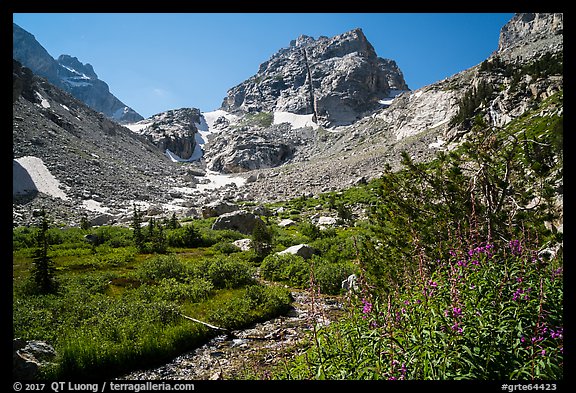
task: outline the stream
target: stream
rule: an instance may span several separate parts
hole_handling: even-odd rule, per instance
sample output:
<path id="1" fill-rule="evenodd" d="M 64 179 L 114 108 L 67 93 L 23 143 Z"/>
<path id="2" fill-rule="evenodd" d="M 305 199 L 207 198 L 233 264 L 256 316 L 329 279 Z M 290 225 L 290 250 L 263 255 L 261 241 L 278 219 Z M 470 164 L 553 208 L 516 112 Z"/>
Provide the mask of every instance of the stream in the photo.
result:
<path id="1" fill-rule="evenodd" d="M 247 379 L 246 375 L 260 379 L 266 379 L 270 369 L 298 353 L 299 345 L 307 342 L 315 325 L 327 325 L 344 315 L 346 298 L 342 296 L 330 296 L 313 294 L 309 291 L 295 291 L 291 293 L 294 300 L 290 311 L 284 315 L 255 325 L 246 329 L 232 331 L 232 338 L 224 334 L 215 337 L 205 344 L 191 351 L 177 357 L 168 363 L 156 368 L 134 371 L 117 379 L 124 380 L 208 380 L 231 379 Z"/>

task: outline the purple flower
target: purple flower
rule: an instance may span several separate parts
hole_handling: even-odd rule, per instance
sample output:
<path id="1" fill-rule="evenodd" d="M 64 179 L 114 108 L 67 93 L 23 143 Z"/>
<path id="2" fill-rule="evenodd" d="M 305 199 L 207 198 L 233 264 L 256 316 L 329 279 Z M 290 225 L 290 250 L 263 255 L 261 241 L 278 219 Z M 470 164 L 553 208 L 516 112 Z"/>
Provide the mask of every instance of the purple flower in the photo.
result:
<path id="1" fill-rule="evenodd" d="M 454 307 L 452 310 L 454 318 L 455 317 L 461 316 L 462 312 L 462 309 L 458 307 Z"/>
<path id="2" fill-rule="evenodd" d="M 463 329 L 460 327 L 458 323 L 455 323 L 455 324 L 451 326 L 451 329 L 457 333 L 462 333 Z"/>
<path id="3" fill-rule="evenodd" d="M 521 244 L 519 240 L 511 240 L 509 243 L 509 247 L 513 254 L 516 255 L 520 255 L 522 252 L 522 248 Z"/>
<path id="4" fill-rule="evenodd" d="M 528 293 L 533 289 L 529 288 L 525 290 L 521 288 L 518 288 L 514 293 L 512 297 L 512 300 L 516 301 L 523 300 L 527 300 L 529 299 L 529 295 Z"/>
<path id="5" fill-rule="evenodd" d="M 543 349 L 541 352 L 541 356 L 545 356 L 546 354 L 546 350 Z"/>
<path id="6" fill-rule="evenodd" d="M 428 283 L 429 285 L 430 286 L 434 288 L 436 288 L 438 284 L 435 282 L 431 280 L 430 279 Z"/>
<path id="7" fill-rule="evenodd" d="M 365 299 L 362 299 L 363 307 L 362 313 L 367 314 L 371 312 L 372 310 L 372 304 Z"/>
<path id="8" fill-rule="evenodd" d="M 563 328 L 561 327 L 555 331 L 551 329 L 550 330 L 550 334 L 553 339 L 563 339 Z"/>

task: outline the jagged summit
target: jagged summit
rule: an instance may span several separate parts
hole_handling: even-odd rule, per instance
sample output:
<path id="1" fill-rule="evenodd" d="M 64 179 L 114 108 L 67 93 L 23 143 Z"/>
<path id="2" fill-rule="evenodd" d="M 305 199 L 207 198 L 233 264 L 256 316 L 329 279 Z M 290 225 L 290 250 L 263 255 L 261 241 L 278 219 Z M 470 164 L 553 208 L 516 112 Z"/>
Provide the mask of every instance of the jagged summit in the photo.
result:
<path id="1" fill-rule="evenodd" d="M 317 122 L 327 126 L 333 126 L 350 124 L 360 119 L 364 115 L 381 107 L 384 99 L 409 89 L 397 64 L 392 60 L 380 58 L 360 28 L 330 38 L 322 36 L 317 39 L 304 35 L 290 42 L 289 46 L 278 51 L 268 60 L 260 65 L 258 72 L 252 77 L 229 90 L 222 104 L 222 109 L 231 112 L 288 112 L 301 115 L 312 114 Z"/>
<path id="2" fill-rule="evenodd" d="M 123 124 L 139 121 L 143 119 L 141 115 L 122 102 L 110 92 L 109 87 L 104 81 L 100 80 L 90 64 L 84 64 L 75 57 L 64 54 L 60 56 L 55 60 L 30 33 L 13 23 L 13 58 L 32 70 L 37 75 L 43 77 L 56 86 L 70 93 L 96 111 L 101 112 L 109 118 Z"/>

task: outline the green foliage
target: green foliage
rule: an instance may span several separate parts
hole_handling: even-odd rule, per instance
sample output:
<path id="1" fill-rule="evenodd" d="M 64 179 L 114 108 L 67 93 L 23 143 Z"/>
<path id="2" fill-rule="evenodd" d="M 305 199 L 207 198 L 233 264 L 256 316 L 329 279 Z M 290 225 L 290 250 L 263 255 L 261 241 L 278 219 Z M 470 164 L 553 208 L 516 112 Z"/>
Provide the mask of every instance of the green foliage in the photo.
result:
<path id="1" fill-rule="evenodd" d="M 188 275 L 188 267 L 175 255 L 156 255 L 146 260 L 138 266 L 135 273 L 138 278 L 144 281 L 159 281 L 163 279 L 174 279 L 182 282 Z"/>
<path id="2" fill-rule="evenodd" d="M 272 254 L 264 258 L 260 267 L 260 273 L 264 279 L 275 281 L 286 282 L 295 287 L 300 288 L 304 288 L 308 286 L 310 281 L 310 265 L 300 256 L 289 254 Z"/>
<path id="3" fill-rule="evenodd" d="M 245 115 L 239 122 L 235 127 L 237 128 L 244 127 L 252 127 L 256 126 L 265 128 L 271 126 L 273 122 L 273 113 L 269 112 L 259 112 L 255 113 L 250 113 Z"/>
<path id="4" fill-rule="evenodd" d="M 257 258 L 262 259 L 271 252 L 272 248 L 273 233 L 267 226 L 264 222 L 260 220 L 256 220 L 252 233 L 252 241 L 251 246 L 256 254 Z"/>
<path id="5" fill-rule="evenodd" d="M 211 281 L 201 278 L 191 278 L 183 282 L 173 278 L 163 278 L 155 285 L 141 285 L 138 289 L 141 293 L 141 297 L 150 301 L 161 301 L 182 303 L 186 301 L 191 302 L 199 302 L 208 299 L 213 292 L 214 286 Z"/>
<path id="6" fill-rule="evenodd" d="M 133 208 L 133 218 L 131 224 L 133 231 L 133 240 L 135 245 L 140 252 L 144 252 L 145 242 L 145 238 L 142 232 L 142 217 L 143 213 L 139 211 L 139 210 L 134 203 Z"/>
<path id="7" fill-rule="evenodd" d="M 343 281 L 349 276 L 354 273 L 357 273 L 357 269 L 351 262 L 342 261 L 331 263 L 317 256 L 313 256 L 311 262 L 314 268 L 314 280 L 318 287 L 321 293 L 331 295 L 336 295 L 340 294 L 342 290 L 341 286 Z"/>
<path id="8" fill-rule="evenodd" d="M 195 228 L 193 224 L 189 224 L 177 228 L 166 231 L 166 236 L 168 245 L 172 247 L 199 247 L 202 243 L 202 239 L 198 232 Z"/>
<path id="9" fill-rule="evenodd" d="M 561 259 L 546 261 L 540 259 L 524 240 L 516 240 L 496 246 L 490 243 L 468 247 L 458 242 L 459 248 L 446 247 L 444 258 L 438 262 L 438 268 L 432 275 L 424 272 L 411 277 L 409 289 L 384 298 L 363 296 L 356 299 L 354 313 L 348 318 L 314 332 L 317 344 L 292 364 L 276 374 L 277 378 L 299 379 L 304 378 L 339 379 L 434 379 L 526 380 L 541 379 L 559 380 L 563 378 L 563 295 Z"/>
<path id="10" fill-rule="evenodd" d="M 299 229 L 302 234 L 303 235 L 307 237 L 311 241 L 315 240 L 321 237 L 321 232 L 320 228 L 313 223 L 309 221 L 305 221 L 299 224 Z"/>
<path id="11" fill-rule="evenodd" d="M 227 301 L 210 309 L 212 310 L 208 316 L 209 321 L 223 328 L 239 328 L 246 327 L 255 322 L 269 319 L 274 316 L 285 312 L 291 301 L 290 295 L 287 289 L 279 287 L 266 287 L 259 285 L 252 285 L 246 287 L 242 296 L 234 298 L 232 301 Z"/>
<path id="12" fill-rule="evenodd" d="M 228 257 L 228 258 L 218 257 L 208 261 L 207 265 L 206 276 L 213 284 L 217 288 L 236 288 L 247 285 L 253 282 L 253 268 L 245 262 Z"/>
<path id="13" fill-rule="evenodd" d="M 466 92 L 459 102 L 459 109 L 456 115 L 452 118 L 450 122 L 452 126 L 460 124 L 467 129 L 471 128 L 472 120 L 479 112 L 479 107 L 486 104 L 490 99 L 493 92 L 493 88 L 489 83 L 484 80 L 481 80 L 477 87 L 473 87 Z"/>

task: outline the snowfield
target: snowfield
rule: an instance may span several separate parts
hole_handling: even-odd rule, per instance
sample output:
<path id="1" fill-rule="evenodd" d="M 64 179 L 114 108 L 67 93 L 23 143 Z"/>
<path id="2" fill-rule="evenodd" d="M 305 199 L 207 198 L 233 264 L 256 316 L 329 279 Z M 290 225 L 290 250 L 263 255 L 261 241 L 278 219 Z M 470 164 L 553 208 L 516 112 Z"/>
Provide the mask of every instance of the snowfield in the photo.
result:
<path id="1" fill-rule="evenodd" d="M 277 124 L 288 123 L 292 125 L 292 128 L 296 128 L 313 127 L 311 128 L 316 129 L 320 126 L 312 121 L 313 114 L 304 115 L 300 115 L 292 113 L 286 112 L 274 112 L 274 117 L 273 124 Z"/>
<path id="2" fill-rule="evenodd" d="M 24 195 L 30 192 L 38 191 L 64 200 L 69 200 L 68 196 L 62 191 L 60 183 L 50 172 L 41 159 L 33 156 L 25 156 L 13 160 L 13 196 L 20 195 Z"/>

